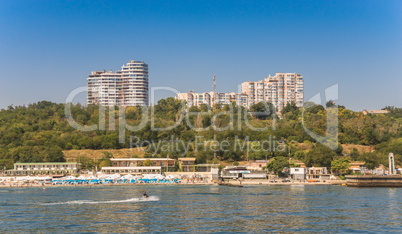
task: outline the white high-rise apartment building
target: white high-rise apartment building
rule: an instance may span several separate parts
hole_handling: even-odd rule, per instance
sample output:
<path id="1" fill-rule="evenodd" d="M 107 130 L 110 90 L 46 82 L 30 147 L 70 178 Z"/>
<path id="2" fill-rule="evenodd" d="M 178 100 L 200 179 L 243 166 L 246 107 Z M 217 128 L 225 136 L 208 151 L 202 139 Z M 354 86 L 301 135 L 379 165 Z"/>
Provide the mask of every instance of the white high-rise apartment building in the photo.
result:
<path id="1" fill-rule="evenodd" d="M 105 106 L 112 106 L 116 105 L 123 106 L 148 106 L 148 65 L 143 62 L 131 60 L 127 65 L 123 65 L 121 70 L 114 72 L 111 71 L 107 72 L 105 70 L 101 71 L 92 71 L 87 80 L 87 104 L 99 104 Z"/>
<path id="2" fill-rule="evenodd" d="M 291 102 L 295 103 L 297 107 L 302 107 L 304 102 L 304 82 L 303 78 L 300 74 L 292 73 L 276 73 L 276 76 L 267 76 L 264 80 L 258 81 L 248 81 L 241 84 L 241 93 L 247 94 L 248 100 L 248 106 L 262 102 L 269 102 L 273 104 L 280 112 L 286 104 Z"/>

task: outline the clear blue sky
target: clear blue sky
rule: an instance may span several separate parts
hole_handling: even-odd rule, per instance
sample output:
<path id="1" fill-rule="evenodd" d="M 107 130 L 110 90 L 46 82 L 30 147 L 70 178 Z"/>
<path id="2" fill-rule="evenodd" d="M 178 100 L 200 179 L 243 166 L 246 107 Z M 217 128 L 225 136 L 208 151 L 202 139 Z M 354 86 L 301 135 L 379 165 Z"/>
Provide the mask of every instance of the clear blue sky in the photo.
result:
<path id="1" fill-rule="evenodd" d="M 277 72 L 299 72 L 305 77 L 305 100 L 335 83 L 339 84 L 339 103 L 353 110 L 379 109 L 387 105 L 402 106 L 402 1 L 369 0 L 275 1 L 206 1 L 72 1 L 38 0 L 34 1 L 0 0 L 0 108 L 6 108 L 9 104 L 20 105 L 45 100 L 63 103 L 71 90 L 86 85 L 86 77 L 92 70 L 110 69 L 117 70 L 124 63 L 132 59 L 144 61 L 150 65 L 150 86 L 169 86 L 184 92 L 192 89 L 199 92 L 210 91 L 212 87 L 212 75 L 217 74 L 218 91 L 236 91 L 238 84 L 248 80 L 258 80 Z M 162 93 L 159 98 L 170 94 Z"/>

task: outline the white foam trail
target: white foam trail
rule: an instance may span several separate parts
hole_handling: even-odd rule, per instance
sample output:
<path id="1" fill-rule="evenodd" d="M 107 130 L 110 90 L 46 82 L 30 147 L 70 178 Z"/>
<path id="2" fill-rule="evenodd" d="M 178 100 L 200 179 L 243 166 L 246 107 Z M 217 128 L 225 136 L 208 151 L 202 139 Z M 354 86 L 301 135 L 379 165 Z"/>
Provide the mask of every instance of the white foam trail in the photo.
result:
<path id="1" fill-rule="evenodd" d="M 64 205 L 83 204 L 102 204 L 119 203 L 123 203 L 142 202 L 155 201 L 159 201 L 159 197 L 155 196 L 150 196 L 147 198 L 132 198 L 124 200 L 120 200 L 102 201 L 82 200 L 76 200 L 64 202 L 50 203 L 40 203 L 40 205 Z"/>

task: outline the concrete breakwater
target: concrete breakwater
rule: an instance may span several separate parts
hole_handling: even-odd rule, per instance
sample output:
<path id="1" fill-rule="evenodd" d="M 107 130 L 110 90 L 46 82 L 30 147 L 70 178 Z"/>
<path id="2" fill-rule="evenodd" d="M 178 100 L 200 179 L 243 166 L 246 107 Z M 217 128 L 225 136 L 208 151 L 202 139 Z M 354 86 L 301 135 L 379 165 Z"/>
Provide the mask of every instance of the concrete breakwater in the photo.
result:
<path id="1" fill-rule="evenodd" d="M 402 187 L 402 175 L 388 175 L 384 176 L 370 175 L 364 175 L 360 176 L 354 175 L 348 175 L 346 176 L 347 186 L 354 187 Z"/>

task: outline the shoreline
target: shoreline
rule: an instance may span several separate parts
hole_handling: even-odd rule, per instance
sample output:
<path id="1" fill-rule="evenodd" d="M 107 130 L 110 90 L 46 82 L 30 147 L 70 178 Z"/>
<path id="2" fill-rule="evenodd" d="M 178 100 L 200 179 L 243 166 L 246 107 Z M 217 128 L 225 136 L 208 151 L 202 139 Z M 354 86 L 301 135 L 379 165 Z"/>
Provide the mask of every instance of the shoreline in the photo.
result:
<path id="1" fill-rule="evenodd" d="M 161 186 L 165 186 L 178 185 L 182 186 L 195 185 L 214 185 L 219 186 L 219 184 L 215 182 L 207 182 L 205 183 L 128 183 L 106 184 L 68 184 L 64 185 L 60 184 L 55 185 L 51 184 L 39 184 L 35 183 L 21 184 L 1 184 L 0 189 L 7 188 L 43 188 L 58 187 L 56 188 L 63 187 L 92 187 L 107 186 L 105 187 L 114 186 L 140 186 L 144 185 Z M 273 182 L 258 180 L 254 181 L 242 181 L 241 183 L 238 181 L 228 181 L 224 183 L 235 185 L 241 185 L 246 186 L 248 185 L 253 186 L 257 185 L 258 186 L 273 186 L 278 185 L 282 186 L 301 185 L 313 185 L 311 186 L 318 185 L 346 185 L 346 181 L 339 180 L 326 182 Z"/>

